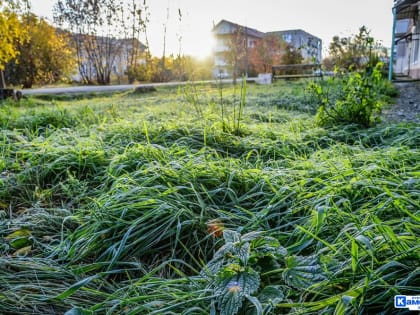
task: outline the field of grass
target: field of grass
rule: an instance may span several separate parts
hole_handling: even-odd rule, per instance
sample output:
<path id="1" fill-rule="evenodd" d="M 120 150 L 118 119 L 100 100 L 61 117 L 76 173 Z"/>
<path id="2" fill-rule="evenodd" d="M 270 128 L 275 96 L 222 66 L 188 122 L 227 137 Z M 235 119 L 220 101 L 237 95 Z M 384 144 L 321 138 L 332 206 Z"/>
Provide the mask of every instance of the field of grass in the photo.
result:
<path id="1" fill-rule="evenodd" d="M 4 103 L 0 108 L 0 312 L 6 314 L 247 314 L 397 314 L 392 301 L 395 295 L 420 295 L 420 126 L 415 124 L 382 124 L 366 129 L 351 125 L 322 128 L 315 124 L 315 106 L 304 82 L 279 82 L 274 85 L 241 87 L 206 85 L 166 88 L 147 94 L 130 92 L 73 99 L 69 97 L 28 99 L 18 104 Z"/>

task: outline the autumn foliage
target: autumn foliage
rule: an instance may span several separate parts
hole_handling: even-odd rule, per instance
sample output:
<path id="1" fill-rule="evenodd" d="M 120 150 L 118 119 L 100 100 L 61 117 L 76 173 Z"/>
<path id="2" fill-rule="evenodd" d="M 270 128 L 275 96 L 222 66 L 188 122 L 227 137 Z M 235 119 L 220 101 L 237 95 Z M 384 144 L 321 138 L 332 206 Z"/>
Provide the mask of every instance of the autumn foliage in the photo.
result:
<path id="1" fill-rule="evenodd" d="M 0 0 L 0 43 L 1 41 L 0 50 L 0 70 L 4 69 L 5 64 L 17 55 L 17 52 L 15 46 L 16 41 L 20 39 L 24 39 L 25 34 L 25 30 L 21 26 L 18 14 L 13 11 L 13 7 L 6 2 Z"/>
<path id="2" fill-rule="evenodd" d="M 224 225 L 222 221 L 218 219 L 214 219 L 207 222 L 207 232 L 212 235 L 212 236 L 217 238 L 222 236 L 225 229 Z"/>
<path id="3" fill-rule="evenodd" d="M 278 37 L 274 35 L 268 35 L 256 43 L 254 47 L 250 51 L 250 63 L 254 70 L 258 73 L 264 73 L 271 72 L 271 68 L 273 65 L 277 65 L 281 63 L 281 59 L 283 54 L 286 47 L 286 43 Z"/>
<path id="4" fill-rule="evenodd" d="M 45 84 L 54 83 L 65 77 L 69 76 L 74 69 L 75 65 L 75 60 L 74 53 L 69 44 L 68 36 L 62 32 L 60 33 L 45 20 L 29 13 L 21 17 L 21 28 L 27 31 L 28 36 L 26 40 L 15 43 L 15 47 L 18 54 L 7 65 L 5 71 L 6 81 L 14 85 L 21 85 L 25 88 L 30 88 L 35 84 Z"/>

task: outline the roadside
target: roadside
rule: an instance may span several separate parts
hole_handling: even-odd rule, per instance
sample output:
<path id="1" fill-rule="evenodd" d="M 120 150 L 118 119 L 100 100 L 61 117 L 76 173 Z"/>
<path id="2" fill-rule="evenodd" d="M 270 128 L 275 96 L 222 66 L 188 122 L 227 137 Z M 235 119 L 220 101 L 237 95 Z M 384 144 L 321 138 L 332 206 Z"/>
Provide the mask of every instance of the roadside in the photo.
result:
<path id="1" fill-rule="evenodd" d="M 420 81 L 415 81 L 413 82 L 399 82 L 395 83 L 395 85 L 399 91 L 399 95 L 394 105 L 391 105 L 384 110 L 382 116 L 386 122 L 411 122 L 420 123 Z"/>
<path id="2" fill-rule="evenodd" d="M 210 80 L 206 81 L 192 81 L 176 82 L 154 83 L 137 84 L 129 85 L 118 85 L 96 86 L 83 86 L 65 87 L 49 88 L 27 89 L 21 90 L 22 94 L 27 96 L 32 95 L 48 95 L 59 94 L 82 93 L 109 92 L 125 91 L 134 89 L 139 88 L 156 87 L 163 86 L 176 86 L 192 84 L 200 84 L 220 82 L 219 80 Z M 223 83 L 232 83 L 232 79 L 224 79 L 220 81 Z M 257 78 L 250 78 L 246 79 L 255 81 Z M 236 80 L 241 81 L 241 78 Z"/>
<path id="3" fill-rule="evenodd" d="M 184 82 L 169 82 L 167 83 L 158 83 L 126 85 L 122 85 L 92 86 L 81 86 L 67 87 L 47 88 L 29 89 L 25 89 L 21 91 L 23 95 L 52 95 L 57 94 L 84 93 L 107 92 L 112 92 L 125 91 L 138 88 L 145 87 L 170 86 L 174 86 L 186 84 L 188 83 Z"/>

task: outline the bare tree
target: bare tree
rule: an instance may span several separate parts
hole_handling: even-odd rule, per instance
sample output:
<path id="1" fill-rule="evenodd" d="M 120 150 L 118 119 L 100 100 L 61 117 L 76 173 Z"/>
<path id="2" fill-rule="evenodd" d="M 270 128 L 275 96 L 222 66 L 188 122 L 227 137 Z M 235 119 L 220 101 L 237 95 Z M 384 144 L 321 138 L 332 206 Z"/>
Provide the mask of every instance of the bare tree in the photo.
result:
<path id="1" fill-rule="evenodd" d="M 92 83 L 95 79 L 98 84 L 109 84 L 111 79 L 111 74 L 118 58 L 121 58 L 123 51 L 127 49 L 127 38 L 133 41 L 131 47 L 132 54 L 127 59 L 127 63 L 134 63 L 134 56 L 137 52 L 134 42 L 138 37 L 138 35 L 144 22 L 141 15 L 141 7 L 133 0 L 130 7 L 127 8 L 124 1 L 112 0 L 58 0 L 55 6 L 55 18 L 58 24 L 67 29 L 73 33 L 73 40 L 77 55 L 80 76 L 85 83 Z M 127 30 L 131 27 L 127 23 L 125 11 L 129 11 L 132 34 L 124 38 L 118 37 L 122 34 L 128 34 Z M 143 8 L 147 2 L 143 0 Z"/>
<path id="2" fill-rule="evenodd" d="M 126 66 L 129 83 L 133 83 L 135 79 L 135 70 L 138 66 L 141 59 L 144 55 L 144 51 L 148 50 L 148 43 L 146 46 L 141 43 L 140 39 L 143 35 L 147 44 L 147 27 L 149 20 L 149 12 L 146 0 L 132 0 L 127 3 L 126 11 L 122 10 L 122 20 L 125 24 L 124 31 L 127 45 L 126 54 Z M 148 58 L 146 53 L 146 63 Z"/>
<path id="3" fill-rule="evenodd" d="M 245 63 L 247 62 L 247 36 L 246 29 L 241 27 L 237 27 L 232 33 L 227 41 L 227 45 L 229 48 L 225 53 L 225 59 L 227 63 L 231 68 L 234 85 L 236 82 L 241 70 L 246 72 L 246 67 Z"/>

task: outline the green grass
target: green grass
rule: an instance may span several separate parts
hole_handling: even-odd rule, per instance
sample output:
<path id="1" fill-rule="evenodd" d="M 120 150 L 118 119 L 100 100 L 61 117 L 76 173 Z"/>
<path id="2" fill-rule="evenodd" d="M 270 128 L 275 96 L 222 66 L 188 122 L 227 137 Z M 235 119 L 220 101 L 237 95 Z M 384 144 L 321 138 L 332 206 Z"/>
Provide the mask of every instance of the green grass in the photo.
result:
<path id="1" fill-rule="evenodd" d="M 217 279 L 233 272 L 229 263 L 221 273 L 207 275 L 205 271 L 230 242 L 209 232 L 209 222 L 217 222 L 226 230 L 242 234 L 260 232 L 263 236 L 249 242 L 249 261 L 237 258 L 233 250 L 228 256 L 244 270 L 259 272 L 259 283 L 252 295 L 259 300 L 245 299 L 239 314 L 253 314 L 260 302 L 263 314 L 393 313 L 393 295 L 419 295 L 420 221 L 420 126 L 416 124 L 381 124 L 367 130 L 353 125 L 321 129 L 315 123 L 316 108 L 305 88 L 306 82 L 277 82 L 271 86 L 246 86 L 246 97 L 230 86 L 220 87 L 213 85 L 161 89 L 151 94 L 120 93 L 76 98 L 34 98 L 17 103 L 4 103 L 0 110 L 0 314 L 62 314 L 73 309 L 74 314 L 207 314 L 223 310 Z M 244 106 L 238 129 L 238 106 Z M 268 291 L 274 304 L 267 304 Z M 281 254 L 274 251 L 281 247 Z"/>

